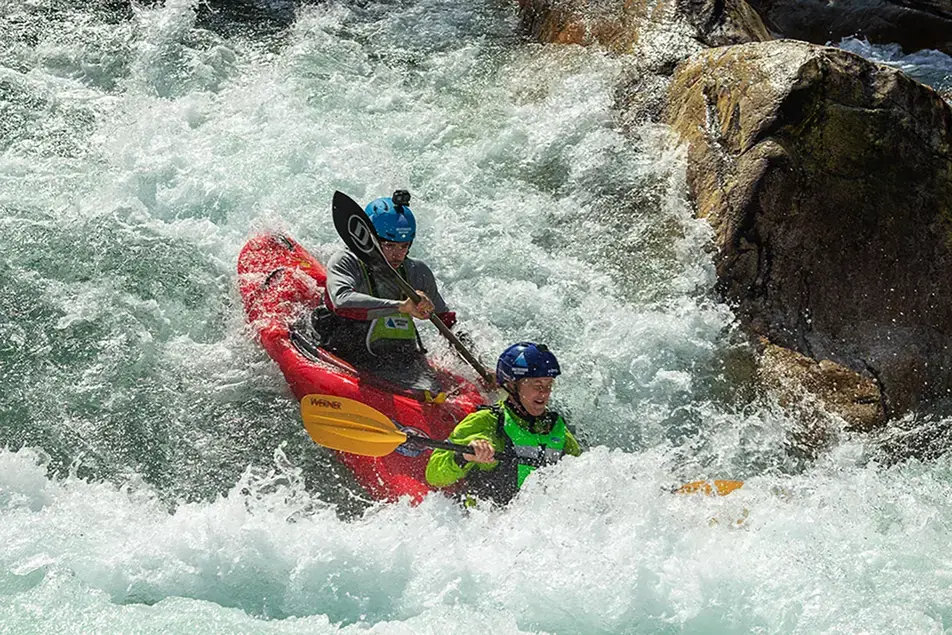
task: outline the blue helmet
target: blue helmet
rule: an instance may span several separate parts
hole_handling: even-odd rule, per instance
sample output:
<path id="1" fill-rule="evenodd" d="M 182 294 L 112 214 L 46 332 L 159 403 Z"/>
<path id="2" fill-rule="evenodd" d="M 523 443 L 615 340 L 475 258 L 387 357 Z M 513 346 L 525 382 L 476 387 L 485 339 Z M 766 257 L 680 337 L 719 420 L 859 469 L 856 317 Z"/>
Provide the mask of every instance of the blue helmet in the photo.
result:
<path id="1" fill-rule="evenodd" d="M 529 377 L 556 377 L 561 373 L 559 364 L 555 356 L 545 345 L 528 342 L 521 342 L 510 346 L 502 352 L 497 362 L 496 375 L 497 382 L 501 387 L 507 382 Z"/>
<path id="2" fill-rule="evenodd" d="M 391 198 L 378 198 L 368 204 L 365 210 L 374 227 L 379 238 L 388 241 L 402 243 L 412 242 L 415 238 L 416 224 L 414 216 L 408 205 L 410 198 L 409 192 L 405 190 L 396 190 Z"/>

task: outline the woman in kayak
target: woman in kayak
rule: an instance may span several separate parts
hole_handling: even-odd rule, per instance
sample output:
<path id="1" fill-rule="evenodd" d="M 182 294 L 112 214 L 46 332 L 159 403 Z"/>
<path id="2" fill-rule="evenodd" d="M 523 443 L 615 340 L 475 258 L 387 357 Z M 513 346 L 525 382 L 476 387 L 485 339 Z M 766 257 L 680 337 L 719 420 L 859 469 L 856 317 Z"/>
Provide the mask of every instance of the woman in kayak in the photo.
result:
<path id="1" fill-rule="evenodd" d="M 438 289 L 433 273 L 424 262 L 406 257 L 416 235 L 416 221 L 409 206 L 410 194 L 405 190 L 396 190 L 390 198 L 378 198 L 364 208 L 377 233 L 381 249 L 389 264 L 403 276 L 422 298 L 416 305 L 406 297 L 394 281 L 385 276 L 376 276 L 349 248 L 331 255 L 326 267 L 327 276 L 323 304 L 315 309 L 312 320 L 322 347 L 355 364 L 364 365 L 378 356 L 408 362 L 424 352 L 413 318 L 427 320 L 433 312 L 448 326 L 452 327 L 456 321 L 455 313 L 449 311 Z"/>
<path id="2" fill-rule="evenodd" d="M 449 450 L 434 450 L 427 465 L 426 478 L 432 486 L 445 487 L 464 479 L 462 492 L 469 498 L 489 499 L 499 504 L 507 504 L 521 487 L 528 475 L 538 467 L 555 463 L 567 454 L 575 456 L 580 455 L 580 447 L 561 416 L 547 408 L 554 382 L 561 371 L 556 356 L 543 345 L 527 342 L 511 345 L 499 357 L 496 370 L 496 382 L 509 393 L 506 398 L 489 407 L 484 407 L 462 419 L 447 440 L 453 443 L 470 446 L 474 452 L 462 455 Z M 496 453 L 506 454 L 507 458 L 496 460 Z"/>

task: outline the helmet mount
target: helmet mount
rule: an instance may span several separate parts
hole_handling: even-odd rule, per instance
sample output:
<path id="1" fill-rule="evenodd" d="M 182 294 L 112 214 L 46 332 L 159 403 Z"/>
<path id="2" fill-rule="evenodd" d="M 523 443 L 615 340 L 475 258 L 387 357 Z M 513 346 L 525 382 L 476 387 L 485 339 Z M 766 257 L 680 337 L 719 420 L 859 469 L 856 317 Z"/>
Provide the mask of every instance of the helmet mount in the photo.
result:
<path id="1" fill-rule="evenodd" d="M 409 191 L 405 190 L 395 190 L 393 193 L 391 198 L 395 207 L 401 207 L 409 205 L 410 199 L 410 195 Z"/>
<path id="2" fill-rule="evenodd" d="M 396 190 L 390 198 L 381 197 L 376 199 L 366 206 L 365 211 L 373 226 L 380 240 L 401 243 L 410 243 L 415 239 L 416 223 L 413 213 L 409 206 L 410 194 L 407 190 Z"/>

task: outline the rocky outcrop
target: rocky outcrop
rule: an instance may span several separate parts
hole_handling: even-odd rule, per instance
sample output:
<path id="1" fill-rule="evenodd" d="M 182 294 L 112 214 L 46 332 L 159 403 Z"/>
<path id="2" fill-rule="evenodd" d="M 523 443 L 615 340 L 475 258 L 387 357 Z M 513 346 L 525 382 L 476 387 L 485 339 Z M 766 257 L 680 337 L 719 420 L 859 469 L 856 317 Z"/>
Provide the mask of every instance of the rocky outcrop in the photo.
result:
<path id="1" fill-rule="evenodd" d="M 814 367 L 774 350 L 772 355 L 793 369 L 803 366 L 807 383 L 847 386 L 842 403 L 873 407 L 877 400 L 869 382 L 873 379 L 881 390 L 883 415 L 914 408 L 921 400 L 946 395 L 952 390 L 952 111 L 936 92 L 894 71 L 840 50 L 788 40 L 711 49 L 697 54 L 679 67 L 671 84 L 665 118 L 689 144 L 688 176 L 700 216 L 707 218 L 715 230 L 718 253 L 716 264 L 722 290 L 750 331 L 787 350 L 821 361 Z M 864 411 L 851 419 L 859 427 L 883 418 Z M 855 372 L 855 385 L 839 370 L 843 366 Z"/>
<path id="2" fill-rule="evenodd" d="M 775 345 L 763 340 L 758 375 L 760 382 L 775 395 L 782 406 L 802 409 L 812 397 L 821 405 L 818 409 L 841 417 L 846 422 L 848 430 L 867 431 L 880 427 L 886 418 L 881 390 L 877 382 L 873 379 L 829 360 L 817 361 L 786 348 Z"/>
<path id="3" fill-rule="evenodd" d="M 671 75 L 678 64 L 691 55 L 711 47 L 772 39 L 758 14 L 743 0 L 520 0 L 522 29 L 538 42 L 587 45 L 597 44 L 614 53 L 629 54 L 628 79 L 620 84 L 615 95 L 621 127 L 630 129 L 646 120 L 656 121 L 662 109 Z"/>
<path id="4" fill-rule="evenodd" d="M 689 145 L 688 174 L 699 215 L 708 219 L 716 233 L 719 286 L 762 352 L 758 378 L 787 404 L 805 393 L 861 431 L 878 426 L 888 418 L 952 391 L 952 112 L 937 93 L 894 71 L 839 50 L 789 40 L 772 42 L 743 1 L 715 3 L 680 0 L 595 2 L 586 0 L 521 0 L 524 28 L 540 41 L 601 45 L 618 53 L 631 53 L 631 75 L 616 91 L 621 123 L 628 129 L 647 118 L 667 120 Z"/>
<path id="5" fill-rule="evenodd" d="M 743 0 L 520 0 L 523 29 L 537 41 L 551 43 L 598 44 L 616 53 L 636 52 L 658 59 L 671 59 L 675 62 L 706 47 L 772 39 L 757 13 Z"/>
<path id="6" fill-rule="evenodd" d="M 799 39 L 821 44 L 838 41 L 849 36 L 863 37 L 874 43 L 898 43 L 908 52 L 924 49 L 937 49 L 952 54 L 952 0 L 749 0 L 771 30 L 783 37 Z"/>

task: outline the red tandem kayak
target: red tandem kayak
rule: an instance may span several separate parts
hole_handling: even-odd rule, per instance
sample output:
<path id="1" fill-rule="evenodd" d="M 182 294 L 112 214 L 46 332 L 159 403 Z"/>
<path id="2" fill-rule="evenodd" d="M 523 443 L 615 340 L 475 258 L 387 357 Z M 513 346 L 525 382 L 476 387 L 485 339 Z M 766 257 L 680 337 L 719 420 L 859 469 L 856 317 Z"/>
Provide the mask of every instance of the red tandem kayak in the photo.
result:
<path id="1" fill-rule="evenodd" d="M 475 384 L 457 375 L 430 365 L 425 380 L 409 380 L 391 368 L 373 372 L 357 368 L 320 347 L 310 322 L 311 309 L 318 305 L 326 279 L 324 266 L 291 238 L 279 234 L 264 234 L 252 238 L 241 250 L 238 261 L 240 291 L 248 318 L 257 331 L 264 349 L 277 362 L 297 399 L 309 394 L 329 394 L 356 400 L 384 413 L 409 434 L 420 434 L 436 439 L 445 439 L 461 419 L 487 400 Z M 433 488 L 426 483 L 424 473 L 430 450 L 400 448 L 387 456 L 375 458 L 337 452 L 338 459 L 351 470 L 360 484 L 377 500 L 391 500 L 407 495 L 417 503 Z"/>

